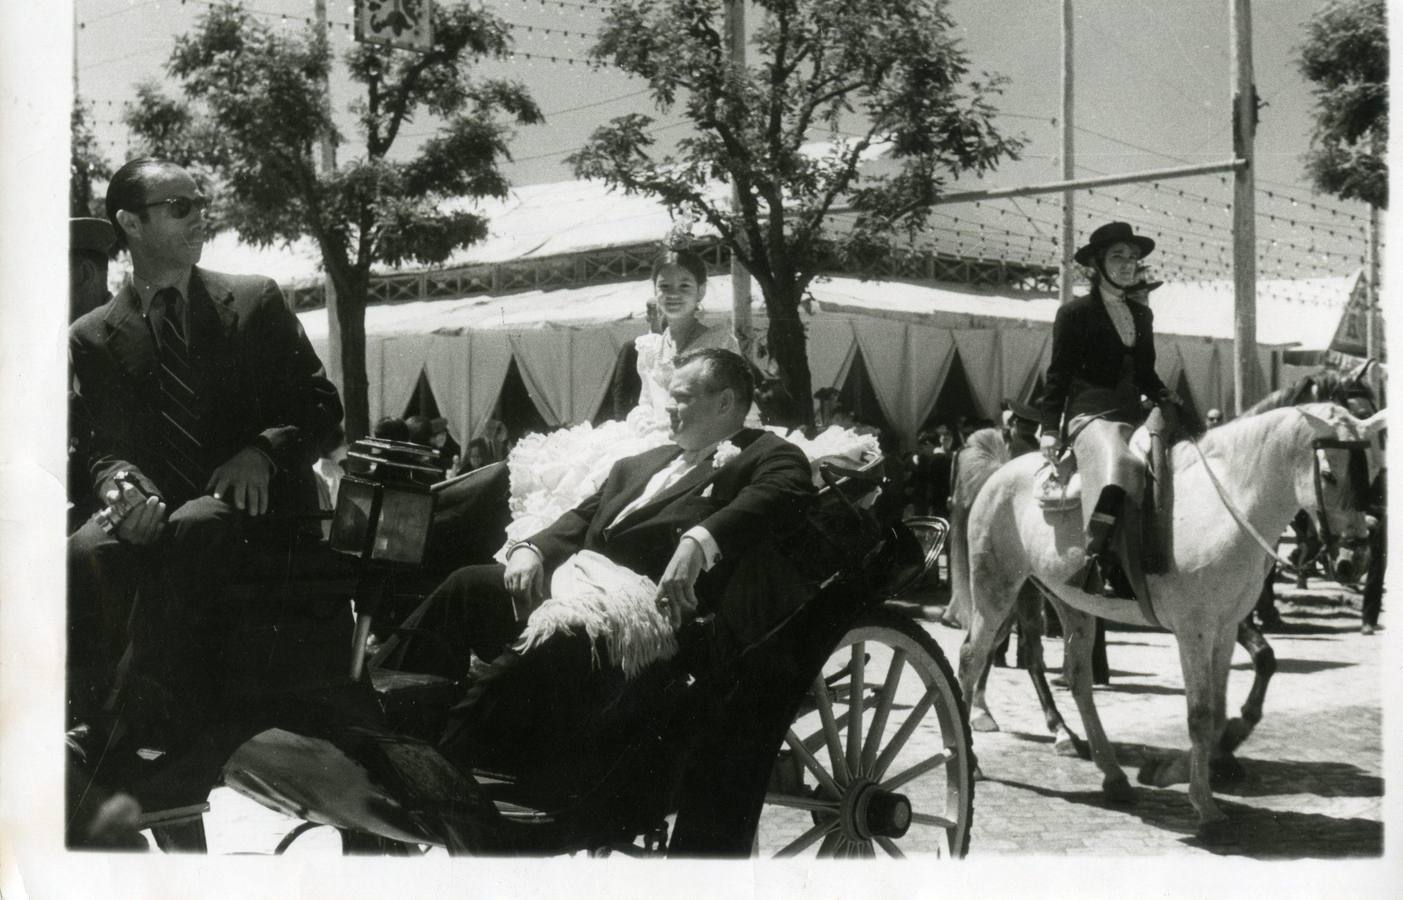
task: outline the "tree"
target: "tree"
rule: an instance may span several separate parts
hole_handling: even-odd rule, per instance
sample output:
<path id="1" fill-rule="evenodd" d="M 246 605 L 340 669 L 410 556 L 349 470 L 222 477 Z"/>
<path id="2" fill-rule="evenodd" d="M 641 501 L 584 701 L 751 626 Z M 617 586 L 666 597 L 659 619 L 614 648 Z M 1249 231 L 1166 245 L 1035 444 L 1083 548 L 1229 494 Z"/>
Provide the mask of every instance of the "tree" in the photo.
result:
<path id="1" fill-rule="evenodd" d="M 1388 82 L 1389 58 L 1385 0 L 1342 0 L 1326 7 L 1311 18 L 1299 62 L 1302 73 L 1313 83 L 1316 102 L 1312 146 L 1305 159 L 1306 169 L 1318 189 L 1346 199 L 1360 200 L 1387 209 Z"/>
<path id="2" fill-rule="evenodd" d="M 99 148 L 97 139 L 90 123 L 91 107 L 75 95 L 71 116 L 70 195 L 69 211 L 71 216 L 78 217 L 96 216 L 105 217 L 102 198 L 95 197 L 94 183 L 111 177 L 112 170 Z"/>
<path id="3" fill-rule="evenodd" d="M 497 165 L 506 158 L 513 125 L 542 122 L 541 112 L 525 88 L 514 81 L 470 78 L 472 62 L 508 53 L 507 25 L 485 10 L 460 4 L 434 7 L 434 44 L 424 54 L 360 44 L 345 55 L 351 79 L 364 91 L 352 104 L 364 142 L 356 155 L 330 171 L 318 170 L 315 154 L 323 137 L 338 140 L 325 87 L 332 55 L 324 35 L 314 31 L 297 36 L 279 33 L 236 5 L 220 5 L 204 15 L 193 32 L 178 39 L 166 70 L 183 85 L 184 99 L 166 98 L 153 86 L 145 86 L 127 121 L 151 152 L 210 171 L 219 184 L 214 224 L 234 229 L 245 241 L 263 246 L 308 236 L 316 243 L 330 286 L 331 354 L 340 364 L 348 436 L 354 439 L 369 432 L 364 318 L 372 265 L 443 262 L 453 251 L 486 237 L 487 220 L 462 208 L 459 198 L 504 197 L 509 185 Z M 390 156 L 403 127 L 424 112 L 444 123 L 410 158 Z"/>
<path id="4" fill-rule="evenodd" d="M 965 82 L 969 64 L 953 36 L 946 0 L 754 0 L 763 15 L 747 46 L 759 61 L 742 69 L 731 64 L 717 0 L 614 0 L 591 55 L 599 65 L 610 63 L 647 81 L 659 112 L 681 111 L 695 131 L 679 142 L 675 153 L 654 157 L 650 115 L 620 116 L 595 131 L 587 145 L 570 158 L 578 176 L 599 178 L 626 191 L 655 194 L 678 215 L 706 221 L 760 284 L 769 318 L 766 346 L 787 394 L 795 401 L 794 417 L 812 424 L 811 383 L 799 307 L 824 262 L 834 256 L 857 261 L 891 251 L 900 236 L 914 237 L 926 224 L 931 207 L 949 179 L 966 172 L 984 173 L 1022 145 L 995 130 L 990 98 L 999 92 L 1002 79 L 985 75 Z M 879 174 L 861 170 L 860 163 L 880 150 L 892 161 L 892 170 Z M 854 216 L 847 228 L 835 229 L 830 218 L 841 203 Z M 737 189 L 735 209 L 716 185 L 727 181 Z M 816 150 L 815 137 L 829 139 Z"/>

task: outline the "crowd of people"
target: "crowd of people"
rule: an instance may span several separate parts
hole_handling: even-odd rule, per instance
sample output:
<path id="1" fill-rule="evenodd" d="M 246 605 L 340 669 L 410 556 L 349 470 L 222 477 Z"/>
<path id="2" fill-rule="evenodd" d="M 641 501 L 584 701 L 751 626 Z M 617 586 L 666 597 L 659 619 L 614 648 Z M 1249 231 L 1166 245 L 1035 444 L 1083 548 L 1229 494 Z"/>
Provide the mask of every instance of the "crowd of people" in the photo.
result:
<path id="1" fill-rule="evenodd" d="M 815 490 L 813 464 L 830 457 L 860 464 L 883 449 L 909 515 L 948 517 L 962 447 L 999 440 L 1006 458 L 1037 449 L 1055 464 L 1068 449 L 1080 460 L 1087 541 L 1078 589 L 1131 601 L 1119 524 L 1143 477 L 1125 441 L 1148 412 L 1154 429 L 1170 429 L 1178 399 L 1154 374 L 1153 321 L 1139 264 L 1155 243 L 1120 222 L 1097 228 L 1076 258 L 1094 271 L 1090 292 L 1057 313 L 1047 388 L 1036 407 L 1008 400 L 998 423 L 961 416 L 921 432 L 910 456 L 854 415 L 832 388 L 815 395 L 816 429 L 765 428 L 757 368 L 741 356 L 730 329 L 704 320 L 707 268 L 696 254 L 674 246 L 659 256 L 650 277 L 657 325 L 625 348 L 614 403 L 620 417 L 509 440 L 498 421 L 460 447 L 441 418 L 419 415 L 377 421 L 373 437 L 428 447 L 445 481 L 505 463 L 511 495 L 502 497 L 505 542 L 495 557 L 455 559 L 429 598 L 421 626 L 440 637 L 406 653 L 408 666 L 470 685 L 444 726 L 439 750 L 460 767 L 507 764 L 553 779 L 568 769 L 552 751 L 558 741 L 615 730 L 619 696 L 629 691 L 632 712 L 665 704 L 664 678 L 722 671 L 802 602 L 804 581 L 776 547 L 775 536 L 792 527 Z M 69 727 L 74 760 L 90 767 L 150 739 L 126 710 L 144 705 L 159 719 L 169 759 L 204 739 L 202 729 L 225 708 L 220 694 L 221 590 L 239 576 L 240 549 L 261 534 L 296 535 L 296 512 L 335 509 L 347 451 L 340 398 L 272 279 L 220 274 L 200 266 L 208 200 L 190 173 L 167 161 L 139 158 L 119 168 L 107 189 L 107 219 L 74 222 L 71 305 L 69 616 Z M 762 788 L 768 771 L 739 767 L 737 750 L 758 740 L 742 727 L 701 747 L 698 759 L 733 766 L 730 784 L 684 780 L 696 814 L 679 823 L 671 848 L 681 852 L 741 855 L 745 798 Z M 85 785 L 69 819 L 72 841 L 97 840 L 116 818 L 130 827 L 131 803 L 113 807 Z M 132 270 L 115 296 L 105 295 L 107 261 L 116 246 L 129 252 Z M 359 699 L 355 719 L 363 727 L 384 727 Z"/>

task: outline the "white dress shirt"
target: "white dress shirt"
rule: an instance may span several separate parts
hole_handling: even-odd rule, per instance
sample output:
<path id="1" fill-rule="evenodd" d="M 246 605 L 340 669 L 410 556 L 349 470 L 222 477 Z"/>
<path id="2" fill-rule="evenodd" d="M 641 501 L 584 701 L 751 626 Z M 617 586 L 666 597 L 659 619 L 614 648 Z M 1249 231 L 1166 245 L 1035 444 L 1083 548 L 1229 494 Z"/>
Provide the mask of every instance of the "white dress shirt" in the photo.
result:
<path id="1" fill-rule="evenodd" d="M 635 511 L 648 504 L 654 498 L 682 479 L 699 465 L 708 463 L 722 441 L 718 441 L 690 455 L 684 452 L 671 461 L 652 476 L 638 497 L 627 504 L 606 527 L 607 532 Z M 710 571 L 721 559 L 720 549 L 714 538 L 704 526 L 697 524 L 682 534 L 680 539 L 693 539 L 703 551 L 703 571 Z M 540 551 L 528 542 L 516 544 L 508 553 L 508 557 L 518 549 L 525 548 L 540 556 Z M 723 441 L 734 437 L 734 433 L 727 436 Z"/>

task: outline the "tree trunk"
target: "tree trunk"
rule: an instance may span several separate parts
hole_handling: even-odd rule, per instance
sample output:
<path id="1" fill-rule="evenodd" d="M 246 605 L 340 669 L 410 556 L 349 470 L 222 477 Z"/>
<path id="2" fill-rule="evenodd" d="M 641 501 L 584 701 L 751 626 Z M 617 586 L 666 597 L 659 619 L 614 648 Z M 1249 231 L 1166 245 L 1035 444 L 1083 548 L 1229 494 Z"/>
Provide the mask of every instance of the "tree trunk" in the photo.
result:
<path id="1" fill-rule="evenodd" d="M 781 382 L 791 401 L 784 424 L 791 427 L 813 425 L 812 381 L 808 361 L 804 328 L 799 312 L 800 290 L 793 297 L 767 291 L 765 297 L 769 317 L 768 334 L 769 353 L 775 362 Z"/>
<path id="2" fill-rule="evenodd" d="M 368 383 L 366 364 L 366 345 L 365 314 L 369 279 L 354 272 L 338 271 L 337 266 L 327 265 L 327 275 L 335 289 L 328 293 L 329 339 L 329 355 L 339 363 L 342 400 L 345 411 L 344 428 L 349 442 L 369 434 Z"/>

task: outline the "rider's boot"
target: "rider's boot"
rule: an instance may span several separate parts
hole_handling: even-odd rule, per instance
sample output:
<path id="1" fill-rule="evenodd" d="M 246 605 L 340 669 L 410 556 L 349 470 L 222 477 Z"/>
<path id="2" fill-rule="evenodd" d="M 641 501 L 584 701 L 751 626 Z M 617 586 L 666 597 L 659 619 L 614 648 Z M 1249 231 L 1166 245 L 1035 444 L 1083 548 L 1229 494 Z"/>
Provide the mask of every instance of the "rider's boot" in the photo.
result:
<path id="1" fill-rule="evenodd" d="M 1121 596 L 1126 584 L 1126 579 L 1111 549 L 1113 538 L 1125 503 L 1125 491 L 1120 486 L 1112 484 L 1105 487 L 1101 492 L 1087 528 L 1086 563 L 1067 583 L 1087 593 Z"/>

